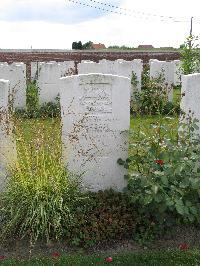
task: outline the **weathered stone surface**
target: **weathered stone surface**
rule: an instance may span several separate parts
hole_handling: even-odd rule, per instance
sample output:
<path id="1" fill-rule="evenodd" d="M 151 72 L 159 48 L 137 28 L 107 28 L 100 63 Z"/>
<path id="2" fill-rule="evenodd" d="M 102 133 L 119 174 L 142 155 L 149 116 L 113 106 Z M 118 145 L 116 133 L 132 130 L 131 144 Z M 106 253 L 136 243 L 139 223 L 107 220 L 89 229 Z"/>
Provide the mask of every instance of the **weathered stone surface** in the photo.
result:
<path id="1" fill-rule="evenodd" d="M 127 77 L 131 80 L 133 75 L 134 75 L 134 84 L 132 84 L 131 95 L 132 99 L 134 98 L 133 96 L 135 92 L 140 92 L 141 90 L 141 77 L 143 68 L 143 64 L 141 59 L 136 59 L 132 61 L 126 61 L 122 59 L 119 59 L 115 61 L 111 61 L 103 59 L 98 62 L 100 63 L 96 63 L 91 61 L 84 61 L 79 64 L 78 65 L 78 74 L 99 73 L 105 74 L 109 74 Z"/>
<path id="2" fill-rule="evenodd" d="M 62 62 L 57 63 L 60 65 L 61 69 L 61 77 L 65 77 L 67 76 L 74 75 L 75 73 L 75 65 L 74 61 L 66 61 Z"/>
<path id="3" fill-rule="evenodd" d="M 7 175 L 9 168 L 10 167 L 15 163 L 17 156 L 15 140 L 13 139 L 12 132 L 12 126 L 10 120 L 8 111 L 9 105 L 9 81 L 7 80 L 2 80 L 1 78 L 0 83 L 0 190 L 1 190 L 5 187 L 7 179 Z"/>
<path id="4" fill-rule="evenodd" d="M 172 88 L 174 81 L 174 64 L 172 61 L 170 62 L 154 60 L 150 60 L 149 65 L 150 63 L 150 77 L 153 78 L 158 78 L 161 76 L 162 76 L 166 85 L 168 99 L 171 103 L 173 100 L 173 86 Z"/>
<path id="5" fill-rule="evenodd" d="M 133 81 L 132 88 L 132 92 L 131 96 L 133 96 L 133 93 L 136 92 L 140 92 L 141 90 L 141 80 L 143 68 L 143 64 L 142 60 L 138 59 L 136 59 L 132 61 L 127 61 L 120 59 L 115 61 L 115 68 L 116 66 L 115 74 L 127 77 L 131 79 L 133 78 L 132 83 Z"/>
<path id="6" fill-rule="evenodd" d="M 13 99 L 13 107 L 16 108 L 20 109 L 22 108 L 26 108 L 26 68 L 25 64 L 21 63 L 14 63 L 10 65 L 6 63 L 0 63 L 0 79 L 10 80 L 10 94 L 12 95 Z"/>
<path id="7" fill-rule="evenodd" d="M 179 60 L 175 60 L 173 61 L 174 65 L 174 85 L 176 86 L 181 85 L 181 77 L 182 73 L 181 66 L 181 61 Z"/>
<path id="8" fill-rule="evenodd" d="M 39 91 L 39 102 L 41 105 L 48 102 L 55 102 L 56 97 L 60 96 L 59 95 L 59 79 L 62 77 L 74 74 L 75 73 L 75 69 L 74 62 L 70 61 L 67 61 L 63 62 L 59 62 L 61 63 L 54 62 L 50 62 L 46 63 L 42 62 L 37 64 L 37 68 L 36 73 L 38 73 L 36 78 L 37 84 Z M 33 76 L 34 74 L 35 69 L 33 70 Z M 35 68 L 35 63 L 33 66 Z"/>
<path id="9" fill-rule="evenodd" d="M 191 115 L 200 121 L 200 73 L 194 73 L 196 74 L 184 75 L 182 77 L 182 87 L 181 92 L 182 96 L 181 103 L 181 108 L 185 113 L 186 117 Z M 200 122 L 198 122 L 198 125 L 200 129 Z M 199 135 L 200 134 L 200 130 L 198 130 Z"/>
<path id="10" fill-rule="evenodd" d="M 123 167 L 117 164 L 118 158 L 126 159 L 128 155 L 128 131 L 130 124 L 130 79 L 112 75 L 92 74 L 62 78 L 60 83 L 61 91 L 62 136 L 63 148 L 63 159 L 65 164 L 69 170 L 77 174 L 83 174 L 82 179 L 83 188 L 95 191 L 111 188 L 118 190 L 122 190 L 126 185 L 124 178 L 126 171 Z"/>
<path id="11" fill-rule="evenodd" d="M 11 65 L 10 66 L 10 78 L 9 76 L 10 84 L 10 88 L 14 98 L 14 103 L 13 101 L 14 108 L 20 108 L 18 109 L 25 108 L 26 108 L 26 85 L 27 87 L 26 80 L 26 65 L 22 63 L 15 63 Z"/>

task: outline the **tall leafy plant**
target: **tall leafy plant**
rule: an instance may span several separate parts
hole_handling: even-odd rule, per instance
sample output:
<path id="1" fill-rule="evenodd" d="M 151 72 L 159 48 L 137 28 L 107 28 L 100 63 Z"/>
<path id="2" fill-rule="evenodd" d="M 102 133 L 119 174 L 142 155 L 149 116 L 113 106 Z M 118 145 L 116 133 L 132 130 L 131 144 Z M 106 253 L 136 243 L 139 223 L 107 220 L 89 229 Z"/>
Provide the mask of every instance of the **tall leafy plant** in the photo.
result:
<path id="1" fill-rule="evenodd" d="M 131 202 L 135 204 L 141 213 L 142 218 L 148 217 L 150 223 L 159 224 L 165 224 L 171 216 L 187 223 L 195 223 L 200 224 L 200 205 L 199 201 L 200 193 L 200 177 L 199 156 L 200 150 L 199 141 L 199 137 L 195 132 L 198 128 L 196 120 L 189 117 L 184 117 L 184 122 L 179 125 L 181 129 L 178 135 L 178 126 L 174 122 L 174 118 L 169 117 L 167 122 L 161 116 L 157 123 L 152 124 L 150 129 L 146 132 L 139 130 L 132 132 L 133 136 L 130 145 L 130 155 L 126 161 L 119 159 L 118 163 L 129 169 L 129 173 L 126 177 L 128 180 L 128 187 L 127 192 L 130 196 Z"/>
<path id="2" fill-rule="evenodd" d="M 47 243 L 52 238 L 57 239 L 65 235 L 66 231 L 73 222 L 73 214 L 77 206 L 83 204 L 82 199 L 84 198 L 82 194 L 79 190 L 79 181 L 69 173 L 65 168 L 61 159 L 61 152 L 60 129 L 54 124 L 46 126 L 43 122 L 35 122 L 32 128 L 26 128 L 28 121 L 26 121 L 26 126 L 18 120 L 17 124 L 15 124 L 15 131 L 17 140 L 18 154 L 18 160 L 15 166 L 9 169 L 10 177 L 5 191 L 0 194 L 1 232 L 1 240 L 13 236 L 17 236 L 21 238 L 25 237 L 30 239 L 30 242 L 34 244 L 38 238 L 46 239 Z"/>
<path id="3" fill-rule="evenodd" d="M 186 74 L 191 74 L 196 72 L 200 72 L 200 54 L 199 37 L 192 35 L 188 37 L 184 44 L 181 48 L 181 58 L 182 64 L 181 69 L 183 73 L 183 74 L 188 75 Z"/>

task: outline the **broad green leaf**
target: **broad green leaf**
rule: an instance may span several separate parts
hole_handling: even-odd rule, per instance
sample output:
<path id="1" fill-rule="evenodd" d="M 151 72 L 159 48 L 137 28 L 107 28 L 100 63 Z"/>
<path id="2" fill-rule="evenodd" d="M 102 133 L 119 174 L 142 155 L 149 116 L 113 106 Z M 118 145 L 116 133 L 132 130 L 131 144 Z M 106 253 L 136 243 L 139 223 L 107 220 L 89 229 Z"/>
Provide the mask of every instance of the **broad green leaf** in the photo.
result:
<path id="1" fill-rule="evenodd" d="M 164 175 L 160 177 L 163 184 L 167 186 L 168 186 L 169 182 L 168 184 L 168 180 L 166 176 Z"/>

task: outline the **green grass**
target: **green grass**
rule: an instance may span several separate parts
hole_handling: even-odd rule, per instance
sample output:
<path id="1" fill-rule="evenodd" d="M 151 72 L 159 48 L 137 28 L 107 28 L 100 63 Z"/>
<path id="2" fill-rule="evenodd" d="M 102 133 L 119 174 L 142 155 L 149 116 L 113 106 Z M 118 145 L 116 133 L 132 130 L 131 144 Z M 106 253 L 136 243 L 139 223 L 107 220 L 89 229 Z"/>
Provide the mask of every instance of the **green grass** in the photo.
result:
<path id="1" fill-rule="evenodd" d="M 178 103 L 179 104 L 180 103 L 181 95 L 181 91 L 180 86 L 179 88 L 178 86 L 174 88 L 173 91 L 173 101 L 174 103 Z"/>
<path id="2" fill-rule="evenodd" d="M 178 251 L 165 251 L 132 253 L 131 252 L 112 255 L 113 261 L 112 263 L 106 263 L 105 260 L 106 254 L 105 256 L 101 255 L 92 255 L 88 256 L 82 255 L 78 255 L 66 256 L 64 255 L 59 258 L 41 258 L 43 259 L 38 258 L 31 260 L 19 261 L 21 260 L 15 261 L 11 260 L 5 261 L 0 264 L 3 266 L 15 266 L 19 265 L 26 266 L 49 266 L 53 265 L 60 266 L 76 266 L 109 265 L 107 264 L 113 265 L 136 266 L 200 266 L 200 251 L 198 250 Z M 111 256 L 108 253 L 107 256 Z"/>
<path id="3" fill-rule="evenodd" d="M 45 131 L 48 137 L 48 133 L 49 134 L 54 136 L 54 138 L 60 138 L 61 128 L 60 120 L 56 118 L 50 119 L 24 119 L 20 121 L 18 125 L 19 125 L 23 132 L 24 137 L 27 141 L 33 139 L 42 128 L 44 133 Z M 146 116 L 137 116 L 135 117 L 131 116 L 130 125 L 130 129 L 136 129 L 140 128 L 145 131 L 149 130 L 149 126 L 154 123 L 158 122 L 161 118 L 162 119 L 166 122 L 165 123 L 171 122 L 164 116 L 148 116 L 144 115 Z M 177 125 L 178 121 L 178 116 L 174 117 L 173 118 L 175 125 Z"/>
<path id="4" fill-rule="evenodd" d="M 58 150 L 53 149 L 55 144 L 57 148 L 61 148 L 60 141 L 61 143 L 61 124 L 58 118 L 53 119 L 23 119 L 18 122 L 18 127 L 20 127 L 20 133 L 24 138 L 27 143 L 32 143 L 32 146 L 42 136 L 43 141 L 46 142 L 47 147 L 51 148 L 52 152 L 58 152 Z M 176 130 L 178 123 L 178 117 L 172 117 L 169 119 L 164 116 L 160 116 L 156 115 L 154 116 L 141 116 L 131 117 L 130 124 L 130 129 L 136 131 L 140 130 L 149 135 L 151 131 L 150 125 L 158 122 L 161 120 L 167 124 L 171 122 Z M 18 149 L 22 149 L 20 141 L 18 141 Z M 130 134 L 130 143 L 132 138 Z M 59 151 L 61 156 L 61 150 Z"/>

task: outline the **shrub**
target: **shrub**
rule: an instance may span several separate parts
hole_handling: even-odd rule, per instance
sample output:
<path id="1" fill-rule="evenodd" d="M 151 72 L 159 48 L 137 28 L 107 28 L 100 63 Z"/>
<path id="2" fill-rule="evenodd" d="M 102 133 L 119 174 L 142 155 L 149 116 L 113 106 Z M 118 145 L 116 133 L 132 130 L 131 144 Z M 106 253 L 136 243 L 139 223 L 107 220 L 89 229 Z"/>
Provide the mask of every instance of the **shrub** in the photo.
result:
<path id="1" fill-rule="evenodd" d="M 134 234 L 137 222 L 137 215 L 135 211 L 126 194 L 118 192 L 114 192 L 113 190 L 108 190 L 103 192 L 101 191 L 94 193 L 90 192 L 88 195 L 88 200 L 86 205 L 80 206 L 77 208 L 73 225 L 68 232 L 67 236 L 72 244 L 80 245 L 84 245 L 88 246 L 101 241 L 107 241 L 127 238 L 131 238 Z"/>
<path id="2" fill-rule="evenodd" d="M 135 204 L 140 214 L 142 227 L 150 228 L 155 227 L 164 229 L 166 225 L 176 220 L 187 223 L 200 224 L 200 205 L 199 201 L 200 191 L 200 181 L 199 154 L 200 150 L 199 141 L 199 137 L 195 132 L 198 128 L 196 124 L 196 120 L 189 117 L 184 117 L 185 122 L 180 125 L 182 129 L 177 135 L 177 127 L 174 126 L 173 118 L 168 118 L 171 122 L 165 123 L 161 117 L 157 123 L 152 125 L 148 133 L 140 131 L 132 133 L 133 135 L 130 155 L 126 161 L 119 159 L 118 163 L 129 169 L 129 173 L 126 177 L 128 180 L 128 185 L 127 192 L 130 198 L 131 202 Z"/>
<path id="3" fill-rule="evenodd" d="M 183 74 L 188 75 L 186 74 L 191 74 L 196 72 L 200 72 L 200 57 L 199 42 L 198 44 L 199 38 L 193 35 L 191 36 L 189 36 L 186 41 L 182 47 L 181 52 L 181 63 L 182 61 L 181 68 Z"/>
<path id="4" fill-rule="evenodd" d="M 29 115 L 29 117 L 36 117 L 39 109 L 39 104 L 38 89 L 35 83 L 36 82 L 30 82 L 27 86 L 26 94 L 27 100 L 26 99 L 27 112 Z"/>
<path id="5" fill-rule="evenodd" d="M 175 103 L 175 104 L 171 102 L 168 101 L 168 90 L 171 89 L 173 90 L 173 87 L 169 88 L 169 86 L 165 83 L 164 78 L 162 72 L 158 78 L 150 78 L 149 69 L 150 68 L 146 66 L 144 69 L 142 76 L 142 85 L 141 92 L 137 92 L 134 94 L 135 102 L 132 106 L 132 112 L 136 114 L 143 115 L 148 115 L 163 114 L 171 115 L 175 113 L 179 112 L 179 102 Z M 134 75 L 132 79 L 134 82 Z"/>
<path id="6" fill-rule="evenodd" d="M 28 84 L 27 89 L 27 99 L 26 103 L 27 107 L 26 109 L 21 109 L 15 110 L 15 113 L 16 117 L 29 118 L 47 118 L 60 117 L 61 111 L 60 105 L 60 101 L 59 97 L 56 97 L 55 102 L 47 102 L 40 106 L 39 105 L 38 89 L 35 82 L 32 82 Z"/>
<path id="7" fill-rule="evenodd" d="M 57 97 L 55 102 L 49 102 L 42 105 L 39 110 L 39 117 L 43 118 L 47 117 L 51 118 L 56 117 L 60 117 L 61 113 L 59 97 Z"/>

